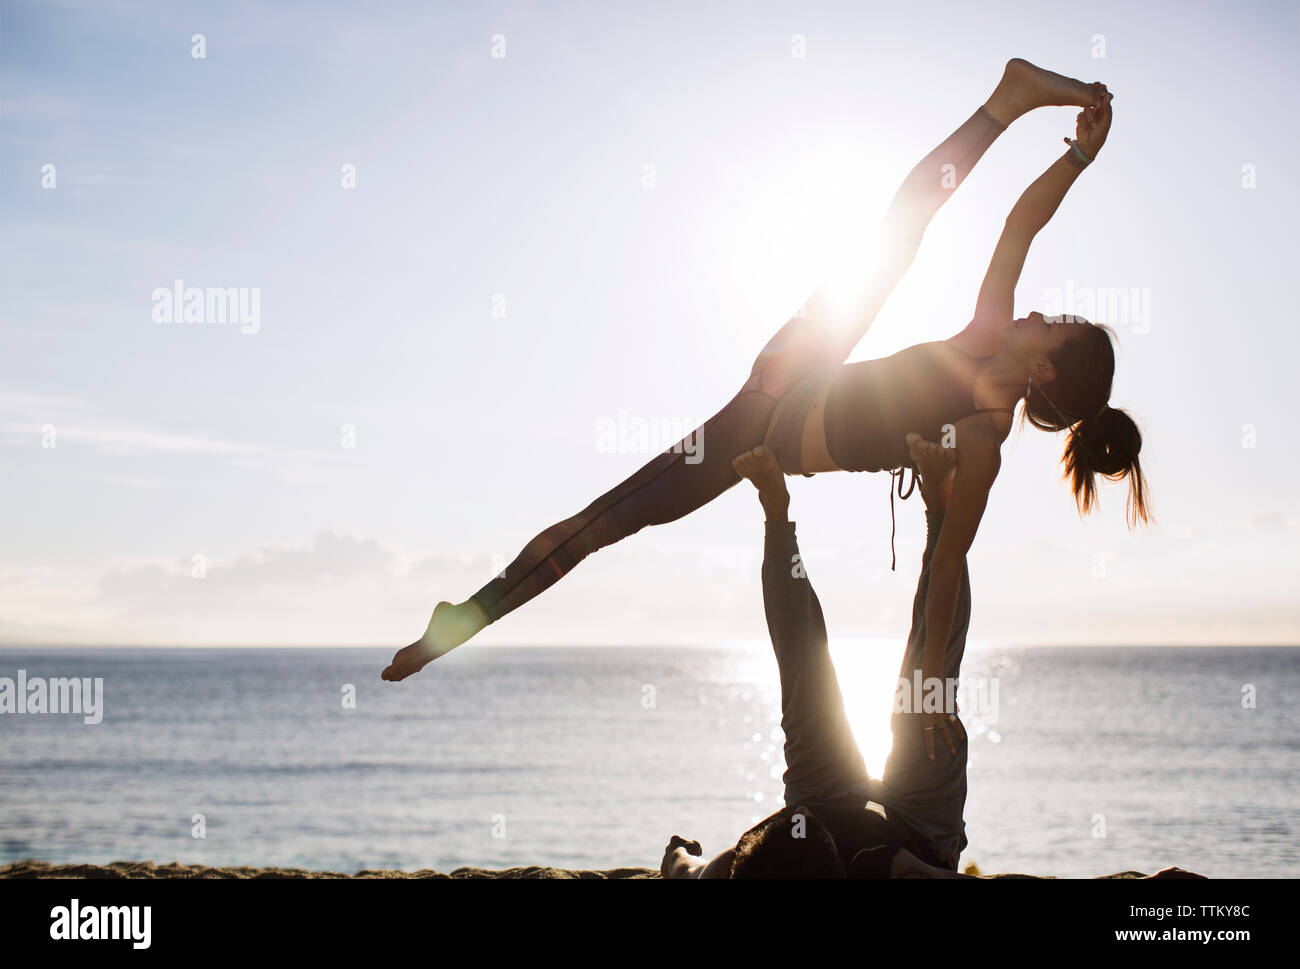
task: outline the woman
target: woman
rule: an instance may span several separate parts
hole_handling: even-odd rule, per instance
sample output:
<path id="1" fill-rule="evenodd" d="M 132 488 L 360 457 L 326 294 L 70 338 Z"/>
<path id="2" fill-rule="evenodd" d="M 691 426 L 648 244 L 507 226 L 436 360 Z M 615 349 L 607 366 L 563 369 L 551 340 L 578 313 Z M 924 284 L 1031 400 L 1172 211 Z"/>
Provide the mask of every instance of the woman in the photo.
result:
<path id="1" fill-rule="evenodd" d="M 1100 82 L 1089 85 L 1013 59 L 987 102 L 914 168 L 898 191 L 886 215 L 881 252 L 887 255 L 870 280 L 864 307 L 850 316 L 835 313 L 822 289 L 765 346 L 740 392 L 701 428 L 703 449 L 668 450 L 576 515 L 538 534 L 503 572 L 464 603 L 439 602 L 422 638 L 397 653 L 382 678 L 401 681 L 546 589 L 592 552 L 649 526 L 677 520 L 717 497 L 740 480 L 731 463 L 737 455 L 765 442 L 788 473 L 895 469 L 910 465 L 905 435 L 910 432 L 957 447 L 959 460 L 949 509 L 934 555 L 926 607 L 925 676 L 940 676 L 962 562 L 977 530 L 1017 402 L 1024 398 L 1026 420 L 1047 431 L 1071 430 L 1063 458 L 1081 513 L 1095 501 L 1095 474 L 1130 478 L 1129 519 L 1147 520 L 1144 484 L 1138 459 L 1141 437 L 1129 415 L 1108 406 L 1114 363 L 1109 331 L 1088 323 L 1052 323 L 1038 313 L 1013 321 L 1013 293 L 1031 242 L 1057 208 L 1072 183 L 1105 143 L 1111 119 L 1110 95 Z M 913 346 L 887 359 L 843 364 L 913 259 L 930 219 L 1006 126 L 1031 109 L 1049 105 L 1082 105 L 1075 142 L 1021 196 L 1007 219 L 968 326 L 949 340 Z"/>

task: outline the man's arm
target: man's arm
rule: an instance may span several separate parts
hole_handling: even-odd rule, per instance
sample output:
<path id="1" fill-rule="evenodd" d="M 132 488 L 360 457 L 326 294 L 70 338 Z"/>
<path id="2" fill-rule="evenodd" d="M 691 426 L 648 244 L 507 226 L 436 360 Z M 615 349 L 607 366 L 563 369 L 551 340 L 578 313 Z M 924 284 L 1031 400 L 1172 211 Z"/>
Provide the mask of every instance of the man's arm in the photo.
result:
<path id="1" fill-rule="evenodd" d="M 932 564 L 953 488 L 957 458 L 956 450 L 922 439 L 918 434 L 908 434 L 907 441 L 910 455 L 920 477 L 920 490 L 926 506 L 926 542 L 912 610 L 912 625 L 908 635 L 907 655 L 919 662 L 918 652 L 924 648 L 928 629 L 926 621 Z M 934 735 L 938 733 L 951 753 L 956 754 L 956 743 L 964 738 L 964 729 L 959 721 L 945 720 L 924 731 L 927 738 L 927 753 L 932 753 Z M 956 596 L 969 595 L 963 556 Z M 964 618 L 957 635 L 964 636 Z M 947 639 L 952 639 L 953 631 L 951 624 Z"/>
<path id="2" fill-rule="evenodd" d="M 985 508 L 989 491 L 1000 469 L 999 442 L 992 434 L 972 426 L 962 434 L 963 450 L 954 475 L 953 490 L 937 540 L 931 562 L 924 614 L 925 629 L 922 662 L 923 687 L 933 679 L 942 680 L 945 657 L 964 569 L 966 555 L 972 544 Z M 921 713 L 926 726 L 927 755 L 933 760 L 933 735 L 946 725 L 948 710 L 941 713 Z"/>

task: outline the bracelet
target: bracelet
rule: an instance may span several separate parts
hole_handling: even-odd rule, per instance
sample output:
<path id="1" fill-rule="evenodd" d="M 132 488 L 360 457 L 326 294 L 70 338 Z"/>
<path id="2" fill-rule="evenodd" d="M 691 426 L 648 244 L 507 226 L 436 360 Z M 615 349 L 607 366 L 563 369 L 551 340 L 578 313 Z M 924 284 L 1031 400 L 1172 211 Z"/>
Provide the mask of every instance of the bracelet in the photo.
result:
<path id="1" fill-rule="evenodd" d="M 1085 166 L 1096 160 L 1087 156 L 1079 147 L 1076 139 L 1071 139 L 1070 143 L 1072 151 L 1077 158 L 1083 162 Z"/>

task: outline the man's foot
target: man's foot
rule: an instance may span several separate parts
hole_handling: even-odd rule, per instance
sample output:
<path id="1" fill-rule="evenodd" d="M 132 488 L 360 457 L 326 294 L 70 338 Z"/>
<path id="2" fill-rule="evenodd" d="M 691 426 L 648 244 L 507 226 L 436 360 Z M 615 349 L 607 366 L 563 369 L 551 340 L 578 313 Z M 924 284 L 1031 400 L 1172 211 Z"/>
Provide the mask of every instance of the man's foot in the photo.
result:
<path id="1" fill-rule="evenodd" d="M 944 447 L 936 443 L 927 441 L 918 434 L 909 432 L 905 439 L 913 462 L 921 478 L 920 487 L 927 508 L 938 512 L 945 509 L 950 495 L 957 458 L 956 449 Z"/>
<path id="2" fill-rule="evenodd" d="M 764 510 L 767 521 L 782 522 L 787 520 L 789 501 L 789 495 L 784 479 L 784 474 L 774 454 L 768 447 L 761 445 L 733 459 L 733 469 L 743 478 L 750 480 L 757 489 L 760 503 Z"/>
<path id="3" fill-rule="evenodd" d="M 1105 85 L 1100 82 L 1087 83 L 1042 69 L 1021 58 L 1015 58 L 1007 62 L 1002 79 L 984 106 L 1000 123 L 1007 125 L 1032 109 L 1045 106 L 1075 106 L 1100 108 L 1108 92 Z"/>
<path id="4" fill-rule="evenodd" d="M 454 604 L 445 601 L 438 603 L 424 635 L 421 639 L 398 651 L 390 664 L 381 674 L 383 680 L 400 681 L 418 672 L 430 662 L 467 641 L 488 624 L 487 618 L 472 599 L 460 604 Z"/>

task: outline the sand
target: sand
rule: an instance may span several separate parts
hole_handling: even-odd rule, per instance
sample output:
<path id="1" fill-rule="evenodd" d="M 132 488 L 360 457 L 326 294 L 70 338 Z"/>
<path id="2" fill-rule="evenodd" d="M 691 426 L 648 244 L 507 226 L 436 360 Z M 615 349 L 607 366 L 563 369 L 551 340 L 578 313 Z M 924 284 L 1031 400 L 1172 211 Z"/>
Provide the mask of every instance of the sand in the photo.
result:
<path id="1" fill-rule="evenodd" d="M 443 873 L 428 869 L 411 872 L 396 870 L 364 870 L 351 874 L 336 872 L 273 867 L 210 867 L 173 862 L 162 866 L 151 862 L 115 862 L 105 865 L 52 865 L 42 861 L 27 860 L 0 866 L 0 878 L 149 879 L 336 879 L 349 878 L 382 879 L 630 879 L 660 878 L 659 870 L 638 868 L 621 868 L 602 871 L 574 870 L 535 866 L 493 870 L 466 867 Z"/>
<path id="2" fill-rule="evenodd" d="M 26 860 L 0 866 L 0 878 L 81 879 L 334 879 L 342 878 L 393 879 L 659 879 L 659 870 L 644 868 L 619 868 L 607 870 L 575 870 L 535 866 L 493 870 L 464 867 L 445 874 L 428 869 L 411 872 L 396 870 L 362 870 L 354 874 L 275 867 L 210 867 L 176 863 L 158 865 L 152 862 L 115 862 L 105 865 L 56 865 L 34 860 Z M 1099 877 L 1105 879 L 1136 879 L 1150 877 L 1134 870 Z M 1159 875 L 1166 877 L 1198 878 L 1203 877 L 1176 869 L 1167 869 Z M 1050 878 L 1054 877 L 1017 874 L 998 874 L 984 877 L 1020 879 Z"/>

